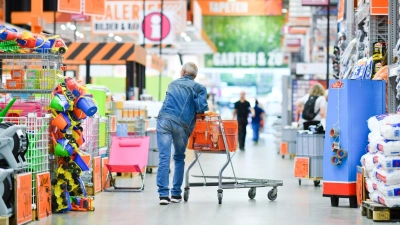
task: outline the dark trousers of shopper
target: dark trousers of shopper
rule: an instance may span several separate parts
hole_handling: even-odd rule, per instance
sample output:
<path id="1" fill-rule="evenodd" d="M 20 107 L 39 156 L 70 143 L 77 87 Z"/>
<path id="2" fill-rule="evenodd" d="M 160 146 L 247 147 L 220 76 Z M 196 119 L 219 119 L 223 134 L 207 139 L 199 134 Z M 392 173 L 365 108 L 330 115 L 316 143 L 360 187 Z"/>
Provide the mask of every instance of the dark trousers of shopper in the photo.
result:
<path id="1" fill-rule="evenodd" d="M 239 145 L 239 149 L 244 150 L 245 144 L 246 134 L 246 128 L 248 123 L 247 118 L 238 118 L 238 133 Z"/>

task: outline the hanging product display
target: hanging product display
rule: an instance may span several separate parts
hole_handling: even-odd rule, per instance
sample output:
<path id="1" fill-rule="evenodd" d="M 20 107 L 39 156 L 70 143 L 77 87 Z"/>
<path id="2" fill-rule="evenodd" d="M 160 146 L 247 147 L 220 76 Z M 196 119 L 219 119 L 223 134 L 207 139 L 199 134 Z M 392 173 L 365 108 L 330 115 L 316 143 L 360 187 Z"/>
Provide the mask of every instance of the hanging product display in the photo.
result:
<path id="1" fill-rule="evenodd" d="M 388 39 L 388 16 L 383 14 L 378 13 L 370 14 L 370 3 L 362 1 L 357 3 L 358 4 L 355 16 L 356 27 L 355 38 L 350 41 L 348 45 L 342 45 L 346 42 L 344 32 L 338 32 L 338 46 L 340 50 L 340 68 L 339 79 L 372 79 L 374 76 L 382 66 L 382 61 L 387 51 L 386 47 Z M 347 27 L 347 32 L 351 32 L 351 27 Z"/>
<path id="2" fill-rule="evenodd" d="M 93 203 L 93 199 L 86 197 L 85 187 L 80 177 L 83 171 L 89 171 L 88 167 L 81 157 L 82 152 L 79 149 L 85 141 L 85 139 L 82 134 L 83 129 L 81 124 L 86 117 L 95 115 L 97 111 L 97 107 L 92 95 L 87 94 L 86 87 L 79 85 L 73 78 L 67 78 L 62 82 L 53 90 L 53 97 L 50 103 L 50 107 L 52 111 L 53 119 L 52 124 L 55 128 L 52 134 L 54 146 L 54 154 L 59 157 L 58 163 L 59 165 L 56 171 L 56 178 L 52 180 L 53 193 L 52 198 L 52 207 L 54 212 L 65 212 L 71 210 L 83 211 L 90 210 L 94 210 Z"/>
<path id="3" fill-rule="evenodd" d="M 62 39 L 58 35 L 52 36 L 47 36 L 43 34 L 34 34 L 26 32 L 19 33 L 16 29 L 12 28 L 8 28 L 3 25 L 0 28 L 0 41 L 3 41 L 0 45 L 0 52 L 6 52 L 29 53 L 33 52 L 42 53 L 47 53 L 64 54 L 68 49 L 66 45 Z"/>

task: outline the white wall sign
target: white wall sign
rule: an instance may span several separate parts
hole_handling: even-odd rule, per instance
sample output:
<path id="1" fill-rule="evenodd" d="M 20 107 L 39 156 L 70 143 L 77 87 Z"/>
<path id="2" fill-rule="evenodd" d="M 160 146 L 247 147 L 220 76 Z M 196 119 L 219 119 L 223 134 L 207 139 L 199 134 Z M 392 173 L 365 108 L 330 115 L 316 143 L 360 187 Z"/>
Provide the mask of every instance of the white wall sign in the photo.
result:
<path id="1" fill-rule="evenodd" d="M 113 33 L 117 35 L 137 35 L 140 33 L 143 20 L 143 1 L 107 1 L 106 4 L 105 16 L 92 16 L 92 33 L 108 35 L 109 33 Z M 164 1 L 164 14 L 171 22 L 171 33 L 180 33 L 185 29 L 186 19 L 186 5 L 184 1 Z M 160 1 L 146 1 L 146 8 L 145 12 L 147 16 L 151 12 L 160 12 L 161 6 Z"/>
<path id="2" fill-rule="evenodd" d="M 277 66 L 281 66 L 283 63 L 283 56 L 282 52 L 277 51 L 273 51 L 268 53 L 268 61 L 265 52 L 231 52 L 215 53 L 213 56 L 213 66 L 220 67 L 218 66 L 229 67 L 264 67 L 268 66 L 272 67 Z"/>
<path id="3" fill-rule="evenodd" d="M 158 44 L 162 39 L 162 44 L 170 44 L 174 43 L 175 39 L 175 33 L 173 30 L 173 21 L 174 17 L 172 12 L 165 12 L 164 11 L 162 15 L 159 11 L 155 11 L 151 12 L 146 12 L 146 15 L 141 25 L 141 32 L 139 32 L 139 43 L 143 43 L 143 37 L 146 43 L 151 43 Z M 161 31 L 162 28 L 162 33 Z"/>

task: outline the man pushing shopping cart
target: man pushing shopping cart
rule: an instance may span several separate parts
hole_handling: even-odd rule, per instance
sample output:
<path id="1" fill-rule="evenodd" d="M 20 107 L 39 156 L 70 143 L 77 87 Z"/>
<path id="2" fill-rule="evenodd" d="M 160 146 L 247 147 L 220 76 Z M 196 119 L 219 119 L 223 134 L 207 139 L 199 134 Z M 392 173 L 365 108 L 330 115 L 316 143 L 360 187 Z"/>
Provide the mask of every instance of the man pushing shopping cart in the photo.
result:
<path id="1" fill-rule="evenodd" d="M 171 202 L 178 203 L 182 200 L 182 192 L 181 187 L 183 182 L 185 163 L 185 153 L 188 139 L 193 130 L 196 123 L 196 114 L 201 114 L 208 110 L 207 97 L 207 92 L 205 87 L 194 81 L 197 75 L 198 69 L 194 63 L 189 62 L 183 65 L 180 78 L 171 82 L 169 85 L 163 105 L 159 113 L 157 123 L 157 143 L 159 151 L 159 163 L 157 177 L 158 190 L 160 201 L 160 205 L 167 205 Z M 172 190 L 170 194 L 169 183 L 169 174 L 171 151 L 171 145 L 173 142 L 175 151 L 173 157 L 175 165 Z"/>

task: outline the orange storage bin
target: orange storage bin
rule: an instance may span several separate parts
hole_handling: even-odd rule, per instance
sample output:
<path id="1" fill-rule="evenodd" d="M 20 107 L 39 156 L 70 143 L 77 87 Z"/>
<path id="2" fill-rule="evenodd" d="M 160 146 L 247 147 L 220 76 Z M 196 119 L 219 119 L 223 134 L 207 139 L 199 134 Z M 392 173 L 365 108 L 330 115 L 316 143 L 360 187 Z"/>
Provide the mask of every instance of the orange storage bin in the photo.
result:
<path id="1" fill-rule="evenodd" d="M 22 89 L 23 87 L 22 81 L 20 80 L 9 79 L 7 80 L 6 81 L 6 89 Z"/>
<path id="2" fill-rule="evenodd" d="M 24 79 L 25 71 L 23 70 L 11 70 L 11 78 L 14 80 L 22 80 Z"/>
<path id="3" fill-rule="evenodd" d="M 224 151 L 226 150 L 221 131 L 219 125 L 219 121 L 212 121 L 198 120 L 194 129 L 190 137 L 189 138 L 187 148 L 193 150 L 199 150 L 220 151 Z M 235 152 L 238 147 L 238 124 L 236 120 L 223 120 L 222 122 L 225 129 L 226 136 L 230 153 L 231 152 Z"/>

